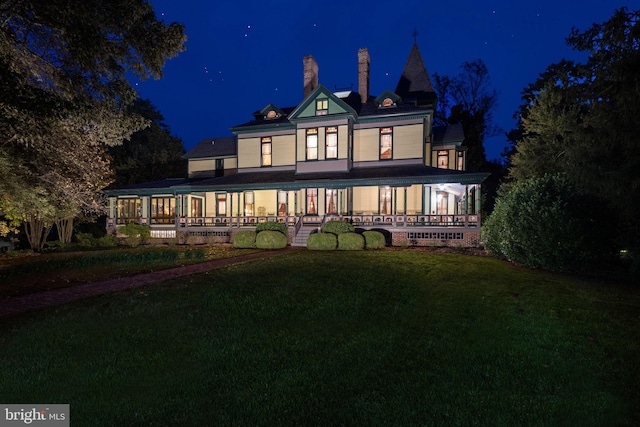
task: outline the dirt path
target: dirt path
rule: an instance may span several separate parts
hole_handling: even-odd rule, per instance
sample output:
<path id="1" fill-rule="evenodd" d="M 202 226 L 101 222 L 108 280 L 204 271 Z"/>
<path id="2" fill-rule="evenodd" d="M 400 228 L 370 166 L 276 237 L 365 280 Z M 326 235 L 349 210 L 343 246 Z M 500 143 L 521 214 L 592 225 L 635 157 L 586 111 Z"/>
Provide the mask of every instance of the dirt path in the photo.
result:
<path id="1" fill-rule="evenodd" d="M 241 256 L 210 261 L 202 263 L 184 266 L 131 276 L 124 277 L 48 291 L 13 297 L 8 297 L 0 300 L 0 318 L 18 315 L 32 311 L 65 304 L 69 302 L 89 297 L 138 287 L 149 284 L 192 274 L 199 273 L 229 265 L 270 257 L 298 250 L 298 248 L 287 247 L 286 249 L 274 251 L 264 251 Z"/>

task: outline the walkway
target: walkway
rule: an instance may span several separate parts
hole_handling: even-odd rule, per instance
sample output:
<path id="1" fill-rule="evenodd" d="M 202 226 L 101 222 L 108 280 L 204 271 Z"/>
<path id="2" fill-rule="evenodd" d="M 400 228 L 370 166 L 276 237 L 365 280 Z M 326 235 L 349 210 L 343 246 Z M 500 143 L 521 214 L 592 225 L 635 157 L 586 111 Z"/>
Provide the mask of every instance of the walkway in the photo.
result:
<path id="1" fill-rule="evenodd" d="M 65 288 L 47 291 L 15 297 L 0 299 L 0 318 L 19 315 L 32 311 L 61 305 L 81 299 L 103 294 L 130 289 L 187 275 L 195 274 L 230 265 L 274 256 L 300 249 L 288 247 L 287 249 L 270 251 L 263 251 L 241 256 L 216 260 L 152 272 L 91 283 Z"/>

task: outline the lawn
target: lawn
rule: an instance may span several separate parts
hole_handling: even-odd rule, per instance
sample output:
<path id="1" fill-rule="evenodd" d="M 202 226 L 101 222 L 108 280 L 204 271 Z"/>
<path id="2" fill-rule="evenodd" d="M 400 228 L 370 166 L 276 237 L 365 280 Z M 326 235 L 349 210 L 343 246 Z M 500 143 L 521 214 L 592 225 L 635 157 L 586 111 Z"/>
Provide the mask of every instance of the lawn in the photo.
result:
<path id="1" fill-rule="evenodd" d="M 520 268 L 495 259 L 454 254 L 387 250 L 358 252 L 292 252 L 276 257 L 242 264 L 14 318 L 0 320 L 0 403 L 70 403 L 72 425 L 269 425 L 577 425 L 581 426 L 636 425 L 640 412 L 640 288 Z"/>

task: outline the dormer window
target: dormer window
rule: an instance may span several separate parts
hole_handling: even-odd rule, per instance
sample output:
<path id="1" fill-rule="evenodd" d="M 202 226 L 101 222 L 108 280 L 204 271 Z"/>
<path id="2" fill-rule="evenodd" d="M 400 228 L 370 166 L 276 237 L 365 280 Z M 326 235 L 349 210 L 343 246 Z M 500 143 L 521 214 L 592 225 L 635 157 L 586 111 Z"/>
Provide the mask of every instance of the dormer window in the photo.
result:
<path id="1" fill-rule="evenodd" d="M 316 116 L 327 115 L 328 113 L 328 99 L 317 99 L 316 102 Z"/>
<path id="2" fill-rule="evenodd" d="M 387 98 L 384 99 L 381 104 L 382 107 L 387 107 L 394 106 L 395 103 L 394 102 L 392 99 L 387 97 Z"/>
<path id="3" fill-rule="evenodd" d="M 279 117 L 279 115 L 275 110 L 271 110 L 267 113 L 266 118 L 267 119 L 273 119 Z"/>

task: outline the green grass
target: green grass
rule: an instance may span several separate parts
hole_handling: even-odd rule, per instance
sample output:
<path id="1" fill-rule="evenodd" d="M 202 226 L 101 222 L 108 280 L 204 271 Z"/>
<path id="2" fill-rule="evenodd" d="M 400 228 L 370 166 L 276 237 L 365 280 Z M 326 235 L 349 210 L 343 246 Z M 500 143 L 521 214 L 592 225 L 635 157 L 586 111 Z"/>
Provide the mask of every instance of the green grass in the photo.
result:
<path id="1" fill-rule="evenodd" d="M 72 425 L 504 425 L 634 425 L 640 417 L 640 290 L 632 287 L 519 268 L 494 259 L 410 251 L 334 252 L 300 251 L 107 296 L 98 297 L 51 310 L 0 321 L 0 401 L 7 403 L 71 403 Z"/>

